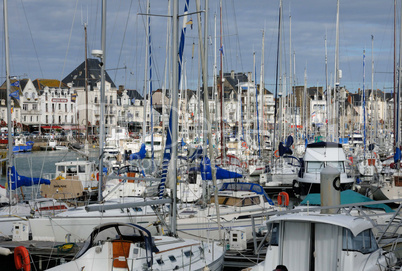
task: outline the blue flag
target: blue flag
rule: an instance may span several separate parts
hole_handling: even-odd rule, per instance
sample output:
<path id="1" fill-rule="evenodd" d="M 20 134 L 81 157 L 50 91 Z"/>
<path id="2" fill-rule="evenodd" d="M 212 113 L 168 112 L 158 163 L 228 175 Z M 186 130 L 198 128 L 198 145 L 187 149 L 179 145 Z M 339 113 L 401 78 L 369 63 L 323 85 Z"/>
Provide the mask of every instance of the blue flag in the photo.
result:
<path id="1" fill-rule="evenodd" d="M 16 82 L 11 83 L 11 86 L 19 87 L 19 81 L 14 81 Z"/>
<path id="2" fill-rule="evenodd" d="M 135 102 L 135 98 L 134 98 L 131 100 L 132 104 L 136 103 Z"/>
<path id="3" fill-rule="evenodd" d="M 17 90 L 9 94 L 9 96 L 18 100 L 20 99 L 19 94 L 19 90 Z"/>

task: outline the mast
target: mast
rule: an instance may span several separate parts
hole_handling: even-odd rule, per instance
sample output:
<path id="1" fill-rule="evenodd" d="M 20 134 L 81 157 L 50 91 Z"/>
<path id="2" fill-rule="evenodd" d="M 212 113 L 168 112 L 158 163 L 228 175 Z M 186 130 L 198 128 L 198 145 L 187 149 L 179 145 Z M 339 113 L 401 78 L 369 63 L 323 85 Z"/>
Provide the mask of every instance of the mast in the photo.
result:
<path id="1" fill-rule="evenodd" d="M 143 124 L 142 131 L 142 143 L 145 143 L 146 132 L 147 128 L 147 100 L 146 96 L 147 92 L 147 86 L 148 78 L 147 80 L 148 68 L 148 61 L 149 43 L 149 39 L 148 41 L 149 35 L 149 7 L 150 7 L 149 0 L 147 0 L 146 24 L 146 30 L 145 28 L 146 34 L 146 38 L 145 55 L 144 76 L 143 97 Z"/>
<path id="2" fill-rule="evenodd" d="M 277 103 L 278 91 L 279 64 L 280 44 L 281 34 L 280 36 L 281 28 L 281 24 L 282 4 L 282 0 L 280 0 L 279 13 L 278 31 L 277 48 L 276 70 L 276 75 L 275 92 L 275 96 L 274 100 L 275 106 L 274 112 L 273 131 L 273 136 L 272 151 L 274 151 L 276 147 L 276 127 L 277 111 L 278 107 Z M 275 164 L 274 163 L 274 155 L 271 155 L 271 165 Z"/>
<path id="3" fill-rule="evenodd" d="M 171 210 L 174 217 L 176 217 L 177 209 L 176 199 L 177 191 L 177 187 L 176 183 L 177 177 L 177 141 L 178 137 L 177 133 L 178 125 L 178 116 L 177 112 L 178 108 L 178 84 L 179 80 L 178 71 L 179 62 L 178 55 L 178 37 L 179 25 L 178 0 L 173 0 L 173 14 L 172 31 L 173 29 L 172 38 L 172 78 L 172 108 L 171 112 L 172 116 L 172 147 L 172 166 L 171 168 L 172 172 L 173 184 L 174 184 L 172 188 L 173 192 L 172 202 L 172 206 Z M 177 222 L 176 219 L 172 219 L 171 223 L 172 225 L 172 231 L 173 235 L 176 235 Z"/>
<path id="4" fill-rule="evenodd" d="M 327 45 L 327 36 L 325 34 L 325 69 L 326 87 L 326 139 L 328 142 L 329 138 L 329 130 L 330 110 L 329 110 L 331 95 L 331 91 L 328 82 L 328 64 Z"/>
<path id="5" fill-rule="evenodd" d="M 14 155 L 12 150 L 13 148 L 13 138 L 11 128 L 12 130 L 11 102 L 12 100 L 10 96 L 10 75 L 9 52 L 9 47 L 8 24 L 8 15 L 7 0 L 3 0 L 3 4 L 4 26 L 5 56 L 6 72 L 6 82 L 7 116 L 8 138 L 8 150 L 7 154 L 8 162 L 8 166 L 7 170 L 8 172 L 7 176 L 8 180 L 7 181 L 9 185 L 9 204 L 11 207 L 12 201 L 12 184 L 15 180 L 15 176 L 11 176 L 11 168 L 13 167 L 13 163 Z M 11 215 L 11 208 L 8 209 Z M 10 179 L 13 178 L 13 180 Z"/>
<path id="6" fill-rule="evenodd" d="M 218 87 L 220 91 L 220 113 L 221 113 L 220 117 L 221 135 L 221 159 L 223 164 L 224 162 L 225 153 L 224 144 L 224 125 L 223 121 L 224 109 L 223 105 L 224 101 L 224 95 L 223 74 L 223 44 L 222 23 L 223 25 L 222 18 L 222 0 L 220 0 L 220 78 L 219 82 Z"/>
<path id="7" fill-rule="evenodd" d="M 85 88 L 86 106 L 86 142 L 85 146 L 88 146 L 89 138 L 88 136 L 89 132 L 88 121 L 89 123 L 88 108 L 88 68 L 87 49 L 87 25 L 85 22 L 84 26 L 85 38 Z M 88 155 L 87 158 L 88 160 Z"/>
<path id="8" fill-rule="evenodd" d="M 339 135 L 341 127 L 340 126 L 340 121 L 337 124 L 337 120 L 340 120 L 340 108 L 339 109 L 340 101 L 340 95 L 339 90 L 340 80 L 339 59 L 339 0 L 337 0 L 337 4 L 336 25 L 336 38 L 335 59 L 335 91 L 334 95 L 336 95 L 335 98 L 335 106 L 336 118 L 333 119 L 334 129 L 335 129 L 334 134 L 336 142 L 339 142 Z"/>
<path id="9" fill-rule="evenodd" d="M 102 193 L 103 179 L 103 153 L 105 137 L 104 113 L 105 107 L 105 76 L 106 54 L 106 0 L 102 0 L 102 16 L 101 21 L 102 19 L 101 28 L 102 28 L 101 35 L 101 46 L 102 50 L 101 61 L 101 79 L 100 100 L 101 104 L 100 109 L 100 116 L 101 118 L 100 125 L 99 146 L 100 150 L 99 173 L 99 177 L 98 200 L 100 203 L 103 199 Z"/>
<path id="10" fill-rule="evenodd" d="M 377 135 L 378 127 L 378 113 L 377 109 L 378 107 L 377 94 L 377 90 L 375 90 L 374 98 L 375 106 L 374 104 L 374 109 L 375 115 L 374 113 L 375 121 L 374 119 L 375 125 L 375 133 L 374 138 L 378 139 L 377 138 L 378 134 Z M 374 37 L 375 36 L 371 35 L 371 88 L 373 92 L 374 90 L 374 84 L 373 86 L 374 78 L 374 66 L 373 49 L 373 45 Z"/>
<path id="11" fill-rule="evenodd" d="M 262 34 L 262 45 L 261 62 L 260 89 L 260 101 L 262 114 L 261 115 L 261 126 L 263 137 L 263 141 L 265 144 L 264 136 L 265 128 L 264 123 L 265 125 L 264 118 L 264 94 L 265 90 L 264 75 L 264 63 L 265 65 L 264 57 L 265 37 L 265 32 L 263 29 Z"/>
<path id="12" fill-rule="evenodd" d="M 366 157 L 365 158 L 366 152 L 366 103 L 365 86 L 365 50 L 363 50 L 363 105 L 363 123 L 364 127 L 363 132 L 364 132 L 363 137 L 363 141 L 364 145 L 363 154 L 364 160 Z"/>

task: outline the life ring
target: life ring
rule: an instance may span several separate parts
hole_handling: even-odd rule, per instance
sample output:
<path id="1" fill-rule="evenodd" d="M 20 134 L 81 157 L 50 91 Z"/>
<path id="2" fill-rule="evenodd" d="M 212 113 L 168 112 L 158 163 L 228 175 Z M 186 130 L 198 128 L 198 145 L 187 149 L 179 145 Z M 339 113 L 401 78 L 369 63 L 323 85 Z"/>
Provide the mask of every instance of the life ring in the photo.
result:
<path id="1" fill-rule="evenodd" d="M 289 194 L 286 192 L 280 192 L 278 195 L 278 203 L 281 207 L 282 204 L 287 207 L 288 205 L 289 207 Z M 282 198 L 284 198 L 284 201 L 282 201 Z"/>
<path id="2" fill-rule="evenodd" d="M 278 151 L 277 149 L 274 153 L 274 156 L 278 158 L 281 157 L 277 154 L 278 152 Z"/>
<path id="3" fill-rule="evenodd" d="M 247 148 L 247 143 L 246 142 L 242 142 L 242 146 L 243 148 Z"/>
<path id="4" fill-rule="evenodd" d="M 242 161 L 241 166 L 246 169 L 248 168 L 248 166 L 247 162 L 243 162 Z"/>
<path id="5" fill-rule="evenodd" d="M 30 271 L 31 269 L 30 260 L 30 256 L 28 250 L 23 246 L 19 246 L 14 249 L 14 258 L 15 266 L 17 270 Z"/>
<path id="6" fill-rule="evenodd" d="M 333 181 L 333 186 L 335 190 L 339 191 L 341 188 L 340 178 L 338 177 L 336 177 Z"/>

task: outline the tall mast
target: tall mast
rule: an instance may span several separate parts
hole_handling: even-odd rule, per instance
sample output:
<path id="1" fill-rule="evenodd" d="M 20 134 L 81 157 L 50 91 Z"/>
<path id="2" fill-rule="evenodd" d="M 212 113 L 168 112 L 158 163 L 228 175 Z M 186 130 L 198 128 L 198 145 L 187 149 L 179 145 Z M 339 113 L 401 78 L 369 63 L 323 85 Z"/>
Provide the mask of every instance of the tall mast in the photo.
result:
<path id="1" fill-rule="evenodd" d="M 147 89 L 148 81 L 147 77 L 148 71 L 148 61 L 149 41 L 149 12 L 149 6 L 150 8 L 149 0 L 147 0 L 146 24 L 146 30 L 145 28 L 146 34 L 146 38 L 145 55 L 144 76 L 143 97 L 143 125 L 142 130 L 143 128 L 142 135 L 142 143 L 145 143 L 146 132 L 147 128 L 147 97 L 146 99 L 147 93 Z M 152 113 L 151 111 L 150 114 Z"/>
<path id="2" fill-rule="evenodd" d="M 7 154 L 8 162 L 8 169 L 7 175 L 10 192 L 9 197 L 9 204 L 11 207 L 12 201 L 12 182 L 16 179 L 11 174 L 11 169 L 13 166 L 13 162 L 14 157 L 12 149 L 13 149 L 13 142 L 12 129 L 11 102 L 12 100 L 10 96 L 10 75 L 9 52 L 9 48 L 8 25 L 8 15 L 7 0 L 3 0 L 3 4 L 4 26 L 5 53 L 6 75 L 6 82 L 7 116 L 8 138 L 8 150 Z M 9 208 L 10 212 L 11 214 L 11 208 Z M 12 177 L 14 180 L 11 180 Z"/>
<path id="3" fill-rule="evenodd" d="M 276 147 L 276 126 L 277 114 L 277 110 L 278 104 L 277 106 L 278 89 L 279 69 L 279 64 L 280 44 L 281 34 L 280 36 L 281 28 L 281 24 L 282 4 L 282 0 L 280 0 L 279 13 L 278 31 L 277 50 L 276 72 L 275 95 L 274 101 L 275 105 L 274 113 L 273 130 L 273 136 L 272 151 L 274 151 Z M 273 162 L 274 156 L 275 155 L 271 155 L 271 165 L 273 165 L 274 161 Z"/>
<path id="4" fill-rule="evenodd" d="M 225 155 L 224 142 L 224 125 L 223 121 L 224 109 L 223 105 L 224 101 L 224 94 L 223 73 L 223 43 L 222 24 L 223 26 L 222 19 L 222 0 L 220 0 L 220 78 L 218 86 L 220 90 L 220 117 L 221 137 L 221 157 L 223 163 Z"/>
<path id="5" fill-rule="evenodd" d="M 337 4 L 336 25 L 336 38 L 335 59 L 335 94 L 334 92 L 335 98 L 335 104 L 336 116 L 337 117 L 333 119 L 334 130 L 335 128 L 334 134 L 336 142 L 339 142 L 339 135 L 341 127 L 339 126 L 340 122 L 341 121 L 337 122 L 337 120 L 340 120 L 340 107 L 339 109 L 340 101 L 340 95 L 339 90 L 340 80 L 339 59 L 339 0 L 337 0 Z"/>
<path id="6" fill-rule="evenodd" d="M 260 99 L 261 111 L 262 113 L 260 118 L 261 120 L 261 125 L 260 129 L 262 130 L 263 137 L 264 135 L 265 130 L 264 123 L 264 93 L 265 89 L 264 76 L 264 53 L 265 37 L 265 33 L 263 29 L 262 34 L 262 44 L 261 63 L 261 69 L 260 92 Z M 265 142 L 264 137 L 263 138 L 263 142 Z M 261 145 L 260 143 L 260 147 L 261 149 Z"/>
<path id="7" fill-rule="evenodd" d="M 84 26 L 85 38 L 85 88 L 86 106 L 86 144 L 84 145 L 88 146 L 88 142 L 89 142 L 88 138 L 89 130 L 88 124 L 89 120 L 88 111 L 88 68 L 87 49 L 87 26 L 85 22 Z M 88 156 L 87 157 L 88 159 Z"/>
<path id="8" fill-rule="evenodd" d="M 100 133 L 99 138 L 100 156 L 101 158 L 99 162 L 99 177 L 98 200 L 99 202 L 103 200 L 102 192 L 103 180 L 103 149 L 105 138 L 105 128 L 104 121 L 103 116 L 104 118 L 105 102 L 105 76 L 106 54 L 106 0 L 102 0 L 102 19 L 101 29 L 102 27 L 101 36 L 101 46 L 102 50 L 101 63 L 101 79 L 100 100 L 101 104 L 100 109 L 100 114 L 101 118 L 100 125 Z"/>
<path id="9" fill-rule="evenodd" d="M 328 80 L 328 66 L 327 47 L 327 37 L 325 34 L 325 69 L 326 87 L 326 125 L 325 123 L 326 129 L 326 139 L 328 142 L 329 138 L 329 128 L 328 130 L 329 125 L 330 115 L 329 117 L 330 111 L 329 109 L 331 96 L 331 91 L 329 87 Z"/>

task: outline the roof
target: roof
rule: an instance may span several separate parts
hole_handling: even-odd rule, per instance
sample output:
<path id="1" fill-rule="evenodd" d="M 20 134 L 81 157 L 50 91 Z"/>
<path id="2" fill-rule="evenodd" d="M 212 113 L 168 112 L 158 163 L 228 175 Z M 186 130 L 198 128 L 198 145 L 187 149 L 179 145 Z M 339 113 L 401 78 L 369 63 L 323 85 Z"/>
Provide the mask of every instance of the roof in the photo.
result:
<path id="1" fill-rule="evenodd" d="M 45 87 L 54 88 L 67 88 L 67 85 L 60 81 L 55 79 L 36 79 L 32 81 L 32 82 L 35 87 L 37 91 L 43 90 Z"/>
<path id="2" fill-rule="evenodd" d="M 305 161 L 345 161 L 346 157 L 341 144 L 330 142 L 316 142 L 318 143 L 314 143 L 308 144 L 303 159 Z"/>
<path id="3" fill-rule="evenodd" d="M 84 88 L 85 86 L 85 60 L 81 64 L 61 81 L 66 84 L 72 83 L 75 88 L 79 87 Z M 101 64 L 98 59 L 94 59 L 88 58 L 88 85 L 90 86 L 90 90 L 93 90 L 96 85 L 101 79 Z M 105 80 L 110 83 L 112 88 L 116 88 L 114 83 L 106 71 L 105 72 Z"/>
<path id="4" fill-rule="evenodd" d="M 355 236 L 365 230 L 373 228 L 373 224 L 367 220 L 360 217 L 357 217 L 344 214 L 332 214 L 334 215 L 301 212 L 296 214 L 289 214 L 271 217 L 269 221 L 270 223 L 274 222 L 285 221 L 290 221 L 312 223 L 320 223 L 337 226 L 349 229 L 353 234 Z"/>

